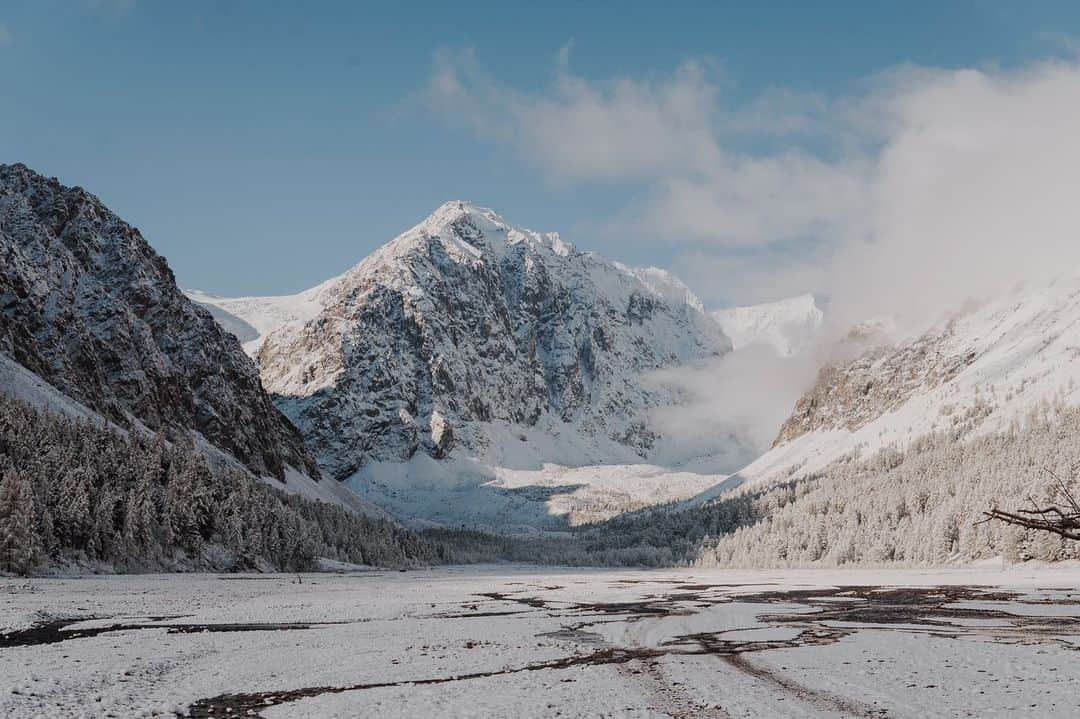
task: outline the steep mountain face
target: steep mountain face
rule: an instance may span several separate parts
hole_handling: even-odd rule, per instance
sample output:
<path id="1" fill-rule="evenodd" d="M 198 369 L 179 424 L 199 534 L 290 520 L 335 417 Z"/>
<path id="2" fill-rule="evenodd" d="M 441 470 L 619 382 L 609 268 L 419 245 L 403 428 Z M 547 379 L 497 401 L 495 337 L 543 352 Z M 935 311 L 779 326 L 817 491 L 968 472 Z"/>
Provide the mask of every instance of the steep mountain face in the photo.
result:
<path id="1" fill-rule="evenodd" d="M 1070 277 L 1046 287 L 1024 289 L 953 316 L 920 335 L 869 349 L 855 359 L 823 368 L 814 387 L 800 400 L 781 429 L 772 450 L 739 473 L 747 479 L 764 479 L 797 470 L 798 475 L 815 472 L 842 457 L 865 456 L 888 446 L 902 452 L 912 442 L 935 432 L 960 440 L 1023 426 L 1035 415 L 1043 417 L 1080 404 L 1077 384 L 1080 374 L 1080 279 Z"/>
<path id="2" fill-rule="evenodd" d="M 813 342 L 821 328 L 824 316 L 813 295 L 805 294 L 799 296 L 763 304 L 714 310 L 710 314 L 718 322 L 736 350 L 755 344 L 771 346 L 780 355 L 786 357 L 798 354 Z"/>
<path id="3" fill-rule="evenodd" d="M 175 437 L 193 430 L 258 473 L 284 478 L 286 464 L 317 477 L 319 470 L 296 428 L 276 409 L 262 388 L 256 367 L 244 354 L 236 339 L 181 293 L 165 260 L 154 252 L 138 231 L 107 209 L 97 198 L 78 187 L 66 187 L 19 165 L 0 165 L 0 350 L 74 400 L 123 426 L 134 420 Z"/>
<path id="4" fill-rule="evenodd" d="M 717 356 L 730 350 L 730 343 L 689 292 L 680 299 L 657 289 L 660 274 L 649 284 L 637 272 L 577 250 L 553 234 L 541 234 L 511 226 L 490 210 L 452 201 L 341 276 L 294 297 L 222 301 L 220 306 L 257 328 L 273 316 L 279 324 L 268 331 L 257 351 L 264 384 L 277 398 L 278 406 L 298 425 L 332 475 L 345 479 L 370 461 L 404 461 L 421 452 L 438 459 L 455 452 L 471 456 L 507 455 L 527 439 L 525 430 L 539 429 L 553 441 L 551 461 L 570 462 L 564 454 L 571 445 L 594 461 L 647 455 L 659 436 L 648 417 L 650 410 L 678 400 L 671 392 L 642 383 L 642 375 L 656 369 Z"/>

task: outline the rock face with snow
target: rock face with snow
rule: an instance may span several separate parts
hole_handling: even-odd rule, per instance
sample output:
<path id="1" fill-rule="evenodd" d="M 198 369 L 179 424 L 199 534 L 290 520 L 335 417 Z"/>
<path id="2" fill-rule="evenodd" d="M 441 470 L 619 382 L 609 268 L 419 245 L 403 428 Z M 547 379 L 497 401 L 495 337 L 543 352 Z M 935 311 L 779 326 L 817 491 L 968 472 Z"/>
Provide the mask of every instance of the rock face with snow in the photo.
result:
<path id="1" fill-rule="evenodd" d="M 690 293 L 676 298 L 658 271 L 637 272 L 571 247 L 557 236 L 514 228 L 490 210 L 452 201 L 342 275 L 295 297 L 222 301 L 221 306 L 257 328 L 273 314 L 278 324 L 267 332 L 257 354 L 264 383 L 315 449 L 325 469 L 343 479 L 371 460 L 404 461 L 420 451 L 439 459 L 456 450 L 474 457 L 525 437 L 516 428 L 542 428 L 551 437 L 574 437 L 575 446 L 587 445 L 594 462 L 613 456 L 645 456 L 659 436 L 647 418 L 650 410 L 677 399 L 641 382 L 642 375 L 656 369 L 726 353 L 731 344 Z"/>
<path id="2" fill-rule="evenodd" d="M 817 306 L 813 295 L 806 294 L 800 296 L 764 304 L 715 310 L 710 313 L 731 340 L 736 350 L 754 344 L 764 344 L 772 347 L 782 356 L 794 356 L 804 349 L 815 339 L 822 325 L 823 313 Z"/>
<path id="3" fill-rule="evenodd" d="M 180 292 L 165 260 L 157 255 L 136 229 L 127 224 L 81 187 L 68 188 L 19 165 L 0 165 L 0 350 L 70 397 L 123 426 L 133 420 L 177 438 L 193 430 L 258 473 L 284 478 L 286 464 L 318 477 L 318 468 L 295 427 L 275 408 L 262 387 L 257 370 L 235 338 Z"/>
<path id="4" fill-rule="evenodd" d="M 780 444 L 814 430 L 840 428 L 854 431 L 900 405 L 914 394 L 931 390 L 952 380 L 975 359 L 975 350 L 958 350 L 951 346 L 949 335 L 954 331 L 950 326 L 895 346 L 878 347 L 843 365 L 828 365 L 821 370 L 813 388 L 798 401 L 791 415 L 781 428 L 775 443 Z"/>

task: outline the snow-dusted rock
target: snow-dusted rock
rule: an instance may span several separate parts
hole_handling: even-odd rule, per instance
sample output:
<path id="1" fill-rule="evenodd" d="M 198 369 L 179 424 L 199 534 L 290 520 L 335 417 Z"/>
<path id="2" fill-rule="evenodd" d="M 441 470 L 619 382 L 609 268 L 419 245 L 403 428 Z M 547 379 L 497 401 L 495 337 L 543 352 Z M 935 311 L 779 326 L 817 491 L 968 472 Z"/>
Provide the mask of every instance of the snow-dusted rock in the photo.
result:
<path id="1" fill-rule="evenodd" d="M 648 410 L 679 399 L 640 381 L 642 373 L 729 352 L 730 342 L 685 286 L 675 292 L 675 280 L 657 270 L 633 270 L 578 250 L 551 233 L 538 233 L 512 226 L 490 210 L 452 201 L 339 277 L 294 297 L 211 301 L 264 332 L 257 354 L 265 387 L 275 395 L 279 406 L 301 429 L 328 471 L 343 479 L 371 460 L 405 461 L 419 451 L 438 458 L 452 451 L 475 456 L 500 454 L 512 427 L 542 428 L 568 446 L 586 446 L 585 457 L 547 457 L 557 461 L 601 461 L 647 455 L 659 435 L 648 419 Z"/>
<path id="2" fill-rule="evenodd" d="M 81 187 L 70 188 L 19 165 L 0 165 L 0 350 L 77 402 L 124 426 L 133 417 L 148 427 L 179 437 L 194 429 L 219 449 L 229 452 L 255 472 L 284 478 L 287 464 L 317 476 L 317 468 L 298 431 L 275 408 L 260 384 L 257 368 L 243 352 L 236 339 L 181 293 L 165 260 L 157 255 L 136 229 L 127 224 Z"/>

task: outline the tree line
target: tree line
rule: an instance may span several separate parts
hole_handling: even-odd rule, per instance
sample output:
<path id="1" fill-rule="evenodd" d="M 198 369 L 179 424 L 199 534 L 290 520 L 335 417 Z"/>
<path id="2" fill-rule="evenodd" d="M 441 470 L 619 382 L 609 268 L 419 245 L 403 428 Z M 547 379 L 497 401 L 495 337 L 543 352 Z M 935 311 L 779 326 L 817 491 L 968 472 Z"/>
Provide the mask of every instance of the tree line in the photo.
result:
<path id="1" fill-rule="evenodd" d="M 162 435 L 119 431 L 105 424 L 44 411 L 19 400 L 0 395 L 0 571 L 21 573 L 51 566 L 69 565 L 104 571 L 219 570 L 242 569 L 311 570 L 319 557 L 359 564 L 396 567 L 449 561 L 449 548 L 381 518 L 360 516 L 333 505 L 288 494 L 257 480 L 239 468 L 209 462 L 191 442 L 168 443 Z"/>

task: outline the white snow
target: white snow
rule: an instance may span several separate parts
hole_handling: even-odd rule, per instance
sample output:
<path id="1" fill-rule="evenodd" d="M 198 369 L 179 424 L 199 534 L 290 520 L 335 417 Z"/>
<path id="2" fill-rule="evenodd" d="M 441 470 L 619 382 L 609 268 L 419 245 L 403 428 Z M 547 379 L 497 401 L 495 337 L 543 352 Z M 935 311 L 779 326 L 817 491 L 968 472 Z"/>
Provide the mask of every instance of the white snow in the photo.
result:
<path id="1" fill-rule="evenodd" d="M 793 356 L 807 348 L 817 336 L 823 322 L 824 314 L 818 307 L 812 294 L 804 294 L 799 296 L 762 304 L 713 310 L 710 314 L 731 339 L 735 350 L 754 344 L 764 344 L 772 347 L 782 356 Z"/>
<path id="2" fill-rule="evenodd" d="M 457 200 L 448 203 L 338 277 L 297 295 L 230 299 L 189 291 L 189 297 L 234 315 L 261 333 L 244 348 L 260 358 L 262 383 L 300 429 L 330 472 L 344 474 L 362 466 L 347 483 L 366 499 L 416 524 L 438 521 L 488 528 L 560 527 L 588 516 L 604 517 L 651 502 L 685 499 L 724 476 L 708 473 L 664 472 L 643 459 L 654 444 L 653 409 L 685 401 L 683 389 L 648 385 L 646 375 L 656 369 L 712 358 L 729 350 L 730 344 L 687 286 L 658 267 L 633 269 L 577 250 L 558 235 L 513 226 L 490 209 Z M 447 306 L 493 304 L 487 290 L 502 285 L 511 319 L 485 306 L 475 314 L 486 322 L 483 336 L 463 338 Z M 446 260 L 471 268 L 484 280 L 473 287 L 447 282 Z M 544 298 L 520 300 L 532 288 L 542 288 L 574 311 L 545 312 Z M 397 390 L 368 374 L 386 367 L 389 374 L 424 377 Z M 420 339 L 403 332 L 401 324 L 378 322 L 399 312 L 419 329 Z M 373 432 L 381 434 L 380 446 L 361 450 Z M 469 416 L 475 406 L 483 407 L 484 421 Z M 448 450 L 451 458 L 437 463 L 425 454 L 442 456 Z"/>
<path id="3" fill-rule="evenodd" d="M 36 374 L 18 363 L 0 351 L 0 392 L 20 400 L 40 409 L 64 415 L 74 419 L 90 420 L 115 426 L 99 414 L 61 392 Z"/>
<path id="4" fill-rule="evenodd" d="M 0 641 L 14 641 L 6 632 L 61 618 L 78 622 L 62 630 L 72 636 L 56 643 L 5 646 L 0 653 L 0 716 L 27 717 L 171 716 L 202 700 L 214 699 L 214 716 L 259 716 L 269 719 L 436 716 L 445 717 L 786 717 L 1069 716 L 1077 714 L 1080 570 L 1076 565 L 844 571 L 568 570 L 506 566 L 381 573 L 328 564 L 334 575 L 161 575 L 44 579 L 0 579 Z M 869 616 L 842 621 L 814 618 L 819 611 L 870 608 Z M 873 600 L 897 587 L 917 601 Z M 245 706 L 222 696 L 255 694 Z M 874 607 L 903 613 L 901 617 L 874 616 Z M 971 600 L 945 598 L 968 591 Z"/>
<path id="5" fill-rule="evenodd" d="M 700 312 L 704 312 L 704 305 L 688 286 L 670 272 L 661 268 L 651 267 L 629 268 L 621 263 L 615 262 L 616 266 L 628 272 L 643 282 L 657 296 L 673 304 L 686 304 Z"/>
<path id="6" fill-rule="evenodd" d="M 293 467 L 286 465 L 284 484 L 273 477 L 262 476 L 262 481 L 268 485 L 308 499 L 337 505 L 352 512 L 376 518 L 393 519 L 386 511 L 364 500 L 341 483 L 328 478 L 317 481 Z"/>
<path id="7" fill-rule="evenodd" d="M 0 352 L 0 392 L 45 410 L 65 415 L 72 418 L 88 420 L 107 425 L 119 432 L 125 431 L 99 414 L 70 398 L 39 377 Z M 338 482 L 328 479 L 318 481 L 286 464 L 285 483 L 269 476 L 258 478 L 272 487 L 310 499 L 338 505 L 350 511 L 373 517 L 390 518 L 385 511 L 366 502 Z M 251 475 L 250 471 L 233 457 L 212 444 L 196 431 L 192 430 L 188 433 L 196 446 L 214 462 L 224 464 Z M 132 417 L 133 425 L 146 434 L 153 434 L 150 430 Z"/>
<path id="8" fill-rule="evenodd" d="M 215 306 L 247 323 L 259 333 L 257 337 L 242 343 L 245 352 L 254 358 L 268 335 L 278 329 L 301 326 L 320 312 L 323 308 L 323 292 L 340 278 L 335 277 L 299 293 L 291 295 L 267 296 L 223 297 L 193 289 L 183 289 L 184 293 L 192 300 L 201 304 Z"/>
<path id="9" fill-rule="evenodd" d="M 964 412 L 980 406 L 985 415 L 966 437 L 1005 430 L 1013 423 L 1023 426 L 1032 411 L 1049 411 L 1080 403 L 1080 278 L 1065 278 L 1045 287 L 1017 289 L 1009 295 L 972 308 L 937 325 L 928 333 L 941 335 L 938 347 L 945 356 L 974 356 L 974 360 L 949 381 L 917 391 L 901 405 L 852 431 L 844 428 L 817 429 L 774 448 L 737 473 L 748 481 L 762 481 L 794 471 L 798 476 L 817 471 L 850 452 L 866 456 L 888 445 L 902 449 L 911 442 L 934 431 L 950 431 Z"/>
<path id="10" fill-rule="evenodd" d="M 366 259 L 343 274 L 330 278 L 311 288 L 292 295 L 227 297 L 192 289 L 183 290 L 188 297 L 199 303 L 219 308 L 252 326 L 260 334 L 257 338 L 244 342 L 243 347 L 250 356 L 255 357 L 268 335 L 277 331 L 287 332 L 298 329 L 323 311 L 329 298 L 328 291 L 364 269 L 393 261 L 402 247 L 425 233 L 438 235 L 443 239 L 452 255 L 464 261 L 477 261 L 483 256 L 484 250 L 444 231 L 446 224 L 464 212 L 481 222 L 486 230 L 505 238 L 505 243 L 491 243 L 487 250 L 501 256 L 504 247 L 523 242 L 537 248 L 543 248 L 561 257 L 569 256 L 575 248 L 554 233 L 540 233 L 510 226 L 492 210 L 461 201 L 451 201 L 444 204 L 422 222 L 375 251 Z"/>
<path id="11" fill-rule="evenodd" d="M 384 508 L 399 520 L 414 527 L 436 526 L 465 527 L 502 534 L 558 533 L 584 523 L 605 520 L 622 513 L 655 505 L 689 499 L 724 480 L 723 474 L 683 471 L 647 464 L 603 464 L 574 467 L 548 463 L 524 469 L 485 464 L 469 457 L 438 461 L 420 453 L 407 463 L 369 463 L 346 484 L 367 502 Z"/>

